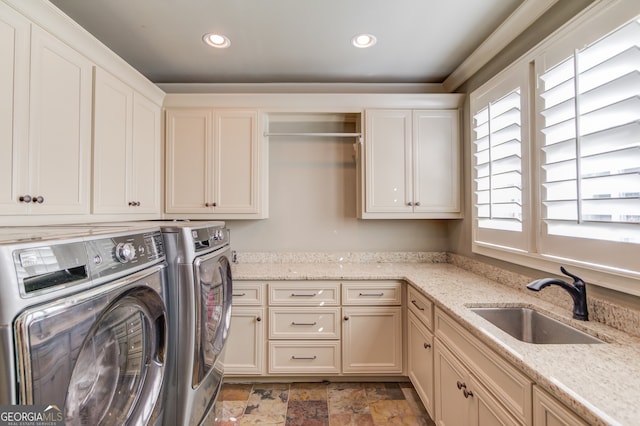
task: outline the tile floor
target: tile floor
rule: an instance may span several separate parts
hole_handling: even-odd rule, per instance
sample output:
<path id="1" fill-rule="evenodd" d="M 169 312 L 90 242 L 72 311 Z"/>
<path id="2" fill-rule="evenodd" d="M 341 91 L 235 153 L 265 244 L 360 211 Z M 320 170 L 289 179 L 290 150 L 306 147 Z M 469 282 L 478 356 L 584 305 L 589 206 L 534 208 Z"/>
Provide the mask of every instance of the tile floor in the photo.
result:
<path id="1" fill-rule="evenodd" d="M 281 425 L 286 426 L 303 425 L 307 426 L 326 425 L 335 426 L 420 425 L 435 426 L 410 383 L 371 383 L 323 382 L 319 383 L 244 384 L 224 384 L 216 402 L 216 415 L 215 426 L 247 425 Z"/>

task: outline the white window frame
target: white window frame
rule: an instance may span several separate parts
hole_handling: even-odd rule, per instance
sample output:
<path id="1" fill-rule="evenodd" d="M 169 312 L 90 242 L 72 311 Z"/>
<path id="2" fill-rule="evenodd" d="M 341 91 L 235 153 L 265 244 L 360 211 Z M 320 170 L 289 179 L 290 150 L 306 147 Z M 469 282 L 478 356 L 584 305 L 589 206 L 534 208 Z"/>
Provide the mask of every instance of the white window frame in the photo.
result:
<path id="1" fill-rule="evenodd" d="M 523 147 L 523 223 L 522 244 L 505 244 L 503 239 L 478 230 L 475 206 L 472 202 L 472 252 L 532 268 L 558 274 L 560 264 L 567 266 L 587 282 L 626 293 L 640 296 L 640 260 L 635 268 L 629 269 L 612 266 L 606 259 L 613 259 L 616 255 L 629 256 L 639 260 L 640 245 L 634 245 L 632 254 L 628 252 L 629 247 L 623 243 L 599 241 L 587 251 L 572 258 L 556 254 L 544 254 L 541 248 L 551 242 L 564 245 L 563 253 L 579 253 L 582 249 L 580 242 L 568 237 L 553 237 L 543 236 L 545 226 L 541 220 L 542 214 L 540 183 L 540 123 L 536 116 L 535 89 L 537 82 L 536 70 L 542 69 L 544 63 L 557 64 L 572 53 L 594 42 L 640 14 L 640 3 L 636 0 L 600 0 L 593 4 L 515 62 L 475 91 L 470 96 L 470 113 L 469 140 L 474 142 L 473 117 L 489 101 L 487 97 L 493 93 L 498 98 L 509 92 L 500 93 L 499 87 L 524 76 L 532 95 L 526 105 L 524 99 L 522 104 L 523 140 L 525 119 L 530 121 L 529 135 L 530 141 L 529 159 L 525 160 Z M 475 202 L 475 170 L 470 173 L 471 196 Z M 529 166 L 528 185 L 524 183 L 527 165 Z M 597 263 L 592 262 L 595 257 L 605 260 Z M 528 197 L 529 208 L 525 209 L 526 193 Z M 475 147 L 471 151 L 473 168 Z M 595 250 L 603 256 L 592 256 Z"/>

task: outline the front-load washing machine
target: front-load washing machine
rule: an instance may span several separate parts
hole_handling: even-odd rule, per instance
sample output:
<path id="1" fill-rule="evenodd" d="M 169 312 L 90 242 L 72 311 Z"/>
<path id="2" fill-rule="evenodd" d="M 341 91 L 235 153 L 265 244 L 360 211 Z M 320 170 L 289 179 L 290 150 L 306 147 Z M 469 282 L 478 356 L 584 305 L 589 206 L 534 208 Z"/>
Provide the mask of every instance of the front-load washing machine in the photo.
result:
<path id="1" fill-rule="evenodd" d="M 174 356 L 176 366 L 169 381 L 168 399 L 170 403 L 165 414 L 166 426 L 213 424 L 214 406 L 218 392 L 222 384 L 223 370 L 220 354 L 227 338 L 231 317 L 232 279 L 231 273 L 229 232 L 224 222 L 208 221 L 156 221 L 163 234 L 168 264 L 168 277 L 170 293 L 170 332 L 177 334 L 178 344 L 174 347 L 178 351 Z M 172 415 L 170 409 L 175 411 Z"/>
<path id="2" fill-rule="evenodd" d="M 47 407 L 49 415 L 62 416 L 65 425 L 148 425 L 162 423 L 166 357 L 166 343 L 168 339 L 166 287 L 166 264 L 163 241 L 159 228 L 116 231 L 116 227 L 102 228 L 39 228 L 0 228 L 0 284 L 2 291 L 0 302 L 0 361 L 5 367 L 0 374 L 0 405 L 33 405 Z"/>

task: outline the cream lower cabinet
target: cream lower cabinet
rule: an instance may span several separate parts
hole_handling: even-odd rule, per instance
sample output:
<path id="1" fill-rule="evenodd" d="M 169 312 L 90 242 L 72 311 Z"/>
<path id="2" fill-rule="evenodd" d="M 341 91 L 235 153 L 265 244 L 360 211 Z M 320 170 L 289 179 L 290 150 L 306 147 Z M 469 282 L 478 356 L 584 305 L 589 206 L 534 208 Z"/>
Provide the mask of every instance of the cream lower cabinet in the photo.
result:
<path id="1" fill-rule="evenodd" d="M 268 282 L 269 299 L 268 374 L 303 375 L 333 375 L 341 373 L 340 350 L 341 345 L 340 314 L 340 283 L 327 281 L 289 281 L 285 282 Z"/>
<path id="2" fill-rule="evenodd" d="M 555 398 L 537 386 L 534 386 L 533 393 L 533 426 L 585 426 L 589 424 L 576 415 L 576 414 Z"/>
<path id="3" fill-rule="evenodd" d="M 432 330 L 433 322 L 433 304 L 410 285 L 407 291 L 408 316 L 407 321 L 407 374 L 431 417 L 435 419 L 434 406 L 434 338 Z"/>
<path id="4" fill-rule="evenodd" d="M 166 125 L 166 200 L 165 211 L 169 218 L 190 213 L 195 218 L 254 219 L 267 217 L 264 188 L 263 176 L 266 172 L 263 166 L 262 139 L 258 135 L 258 112 L 251 110 L 216 110 L 205 108 L 172 108 L 167 110 Z"/>
<path id="5" fill-rule="evenodd" d="M 342 371 L 347 374 L 352 373 L 387 374 L 400 374 L 404 372 L 403 361 L 402 283 L 398 282 L 382 282 L 368 281 L 366 282 L 344 282 L 342 286 L 342 325 L 343 341 L 342 352 L 343 364 Z"/>
<path id="6" fill-rule="evenodd" d="M 252 282 L 234 281 L 233 300 L 230 331 L 225 347 L 223 361 L 226 376 L 255 376 L 262 375 L 265 371 L 265 349 L 266 309 L 264 305 L 264 284 L 260 282 Z"/>
<path id="7" fill-rule="evenodd" d="M 436 422 L 439 426 L 468 425 L 530 425 L 532 420 L 532 381 L 492 351 L 441 310 L 435 309 L 435 380 Z"/>
<path id="8" fill-rule="evenodd" d="M 408 110 L 402 109 L 380 110 L 365 110 L 366 129 L 364 147 L 364 187 L 360 213 L 362 218 L 412 219 L 421 218 L 461 218 L 460 197 L 460 160 L 459 113 L 458 109 L 444 110 Z"/>

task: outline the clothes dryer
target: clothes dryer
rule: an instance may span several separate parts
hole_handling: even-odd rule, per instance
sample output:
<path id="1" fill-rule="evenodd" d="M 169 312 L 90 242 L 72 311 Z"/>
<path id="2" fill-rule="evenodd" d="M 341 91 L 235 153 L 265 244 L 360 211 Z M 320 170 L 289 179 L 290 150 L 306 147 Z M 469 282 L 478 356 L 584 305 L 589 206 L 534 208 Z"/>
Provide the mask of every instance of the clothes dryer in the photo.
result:
<path id="1" fill-rule="evenodd" d="M 0 228 L 0 284 L 3 294 L 0 300 L 0 361 L 5 367 L 0 374 L 0 405 L 31 405 L 47 407 L 49 413 L 63 418 L 66 425 L 158 425 L 162 420 L 165 384 L 166 344 L 168 337 L 166 287 L 166 265 L 163 241 L 159 228 L 140 229 L 79 227 Z"/>
<path id="2" fill-rule="evenodd" d="M 214 221 L 156 221 L 162 232 L 169 266 L 168 271 L 170 295 L 170 331 L 179 337 L 174 356 L 176 366 L 169 381 L 169 400 L 175 403 L 166 409 L 175 408 L 175 413 L 165 413 L 166 426 L 213 424 L 215 402 L 223 379 L 223 368 L 220 355 L 227 338 L 231 318 L 232 280 L 230 261 L 230 243 L 229 232 L 224 222 Z"/>

